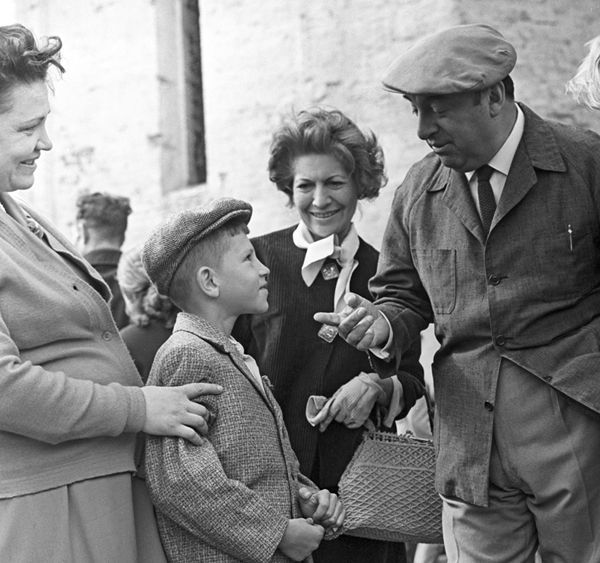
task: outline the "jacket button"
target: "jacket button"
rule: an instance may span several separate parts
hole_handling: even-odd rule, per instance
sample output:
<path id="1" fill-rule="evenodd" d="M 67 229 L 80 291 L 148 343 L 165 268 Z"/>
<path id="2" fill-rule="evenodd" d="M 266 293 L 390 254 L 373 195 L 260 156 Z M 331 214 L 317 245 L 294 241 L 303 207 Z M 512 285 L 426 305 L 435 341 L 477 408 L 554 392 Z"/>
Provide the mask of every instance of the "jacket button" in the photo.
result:
<path id="1" fill-rule="evenodd" d="M 102 336 L 103 340 L 108 341 L 110 341 L 112 338 L 112 333 L 109 331 L 104 331 L 102 334 Z"/>
<path id="2" fill-rule="evenodd" d="M 498 286 L 501 282 L 501 278 L 495 274 L 491 274 L 488 278 L 489 283 L 496 286 L 497 284 Z"/>
<path id="3" fill-rule="evenodd" d="M 494 410 L 494 405 L 490 402 L 489 401 L 485 401 L 484 403 L 484 407 L 487 411 L 491 411 L 490 412 Z"/>
<path id="4" fill-rule="evenodd" d="M 500 335 L 496 337 L 495 341 L 498 346 L 504 346 L 506 342 L 506 338 L 502 335 Z"/>

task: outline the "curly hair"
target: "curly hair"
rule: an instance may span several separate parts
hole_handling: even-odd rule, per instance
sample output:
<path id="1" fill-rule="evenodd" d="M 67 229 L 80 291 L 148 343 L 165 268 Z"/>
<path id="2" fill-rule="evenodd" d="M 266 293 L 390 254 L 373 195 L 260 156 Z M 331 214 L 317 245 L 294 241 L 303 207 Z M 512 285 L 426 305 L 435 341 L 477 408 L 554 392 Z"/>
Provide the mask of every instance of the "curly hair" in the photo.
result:
<path id="1" fill-rule="evenodd" d="M 7 111 L 8 107 L 8 94 L 15 85 L 25 83 L 30 83 L 42 80 L 46 80 L 50 66 L 56 67 L 63 74 L 64 68 L 60 62 L 60 51 L 62 47 L 62 43 L 59 37 L 53 36 L 46 38 L 42 44 L 38 45 L 34 36 L 27 28 L 19 24 L 5 26 L 0 26 L 0 112 Z"/>
<path id="2" fill-rule="evenodd" d="M 591 109 L 600 109 L 600 35 L 585 44 L 589 49 L 588 53 L 582 61 L 574 77 L 567 83 L 566 88 L 567 93 L 571 94 L 578 103 L 585 105 Z"/>
<path id="3" fill-rule="evenodd" d="M 89 194 L 84 194 L 79 196 L 76 203 L 77 210 L 76 219 L 83 221 L 89 227 L 99 229 L 105 229 L 115 232 L 125 232 L 127 225 L 127 219 L 132 211 L 129 198 L 120 196 L 114 196 L 107 193 L 96 192 Z"/>
<path id="4" fill-rule="evenodd" d="M 166 328 L 172 328 L 179 310 L 168 297 L 159 294 L 153 285 L 144 268 L 141 259 L 141 247 L 137 246 L 124 252 L 119 261 L 117 272 L 117 279 L 125 302 L 126 310 L 131 322 L 138 326 L 146 326 L 152 318 L 162 322 Z"/>
<path id="5" fill-rule="evenodd" d="M 371 131 L 363 132 L 341 111 L 316 108 L 304 110 L 288 118 L 273 135 L 268 165 L 269 177 L 279 190 L 288 195 L 290 205 L 293 201 L 294 162 L 297 158 L 309 154 L 329 154 L 338 159 L 357 187 L 359 199 L 371 199 L 377 197 L 381 188 L 386 184 L 387 180 L 384 169 L 384 154 L 375 136 Z"/>

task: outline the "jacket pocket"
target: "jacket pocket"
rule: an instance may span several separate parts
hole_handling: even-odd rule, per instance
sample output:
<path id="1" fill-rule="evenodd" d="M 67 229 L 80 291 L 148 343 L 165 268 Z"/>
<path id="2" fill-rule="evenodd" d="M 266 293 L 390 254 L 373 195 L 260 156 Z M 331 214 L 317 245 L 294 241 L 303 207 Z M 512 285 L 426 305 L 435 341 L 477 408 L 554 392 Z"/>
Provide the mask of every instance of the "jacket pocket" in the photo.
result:
<path id="1" fill-rule="evenodd" d="M 532 247 L 535 251 L 525 255 L 525 279 L 528 275 L 535 284 L 537 297 L 543 301 L 549 302 L 583 296 L 593 289 L 598 283 L 598 277 L 599 259 L 597 245 L 591 232 L 587 232 L 580 227 L 571 229 L 569 224 L 569 230 L 560 233 L 546 232 L 538 234 L 533 242 Z"/>
<path id="2" fill-rule="evenodd" d="M 452 249 L 413 249 L 416 266 L 422 283 L 429 297 L 433 311 L 437 314 L 449 314 L 454 311 L 456 299 L 456 250 Z"/>

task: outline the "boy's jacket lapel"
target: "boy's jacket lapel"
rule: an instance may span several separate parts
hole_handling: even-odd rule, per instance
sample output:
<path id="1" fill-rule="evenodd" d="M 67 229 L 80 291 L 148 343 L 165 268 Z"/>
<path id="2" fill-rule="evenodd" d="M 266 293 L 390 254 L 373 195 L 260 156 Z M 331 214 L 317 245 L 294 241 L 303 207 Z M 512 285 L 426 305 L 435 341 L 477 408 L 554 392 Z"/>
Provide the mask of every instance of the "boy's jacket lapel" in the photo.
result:
<path id="1" fill-rule="evenodd" d="M 242 357 L 228 337 L 222 332 L 205 320 L 200 317 L 186 313 L 179 313 L 177 321 L 177 328 L 192 333 L 209 343 L 223 353 L 227 354 L 236 367 L 252 385 L 270 409 L 275 415 L 272 403 L 266 393 L 250 372 Z"/>

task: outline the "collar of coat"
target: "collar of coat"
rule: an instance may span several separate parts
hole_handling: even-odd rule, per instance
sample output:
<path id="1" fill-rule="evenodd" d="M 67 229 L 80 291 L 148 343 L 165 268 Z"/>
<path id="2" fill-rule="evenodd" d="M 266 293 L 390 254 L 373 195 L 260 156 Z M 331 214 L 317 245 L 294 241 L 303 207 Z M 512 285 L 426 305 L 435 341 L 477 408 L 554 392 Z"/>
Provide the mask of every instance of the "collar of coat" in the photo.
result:
<path id="1" fill-rule="evenodd" d="M 229 337 L 219 329 L 203 318 L 198 316 L 183 312 L 179 312 L 172 332 L 181 331 L 189 332 L 198 336 L 211 344 L 220 351 L 229 354 L 238 353 Z"/>
<path id="2" fill-rule="evenodd" d="M 518 103 L 524 114 L 525 122 L 524 132 L 515 156 L 524 151 L 528 155 L 532 168 L 556 172 L 566 172 L 566 165 L 556 142 L 550 125 L 543 119 L 524 104 Z M 446 167 L 442 167 L 445 182 L 434 183 L 428 187 L 427 191 L 438 191 L 446 188 L 447 184 L 458 172 Z"/>
<path id="3" fill-rule="evenodd" d="M 496 226 L 527 194 L 538 182 L 537 171 L 566 172 L 567 168 L 554 134 L 552 126 L 524 105 L 519 103 L 525 117 L 525 125 L 523 135 L 513 159 L 508 176 L 489 231 L 490 235 Z M 489 235 L 484 231 L 464 174 L 444 166 L 436 155 L 431 154 L 424 158 L 437 160 L 437 165 L 432 166 L 433 177 L 428 180 L 426 192 L 441 192 L 441 201 L 451 209 L 468 230 L 484 245 Z"/>
<path id="4" fill-rule="evenodd" d="M 177 317 L 176 322 L 173 329 L 173 333 L 180 331 L 188 332 L 197 336 L 210 344 L 216 349 L 222 353 L 228 354 L 235 366 L 239 369 L 255 388 L 259 393 L 269 408 L 273 411 L 273 406 L 268 399 L 264 388 L 261 388 L 255 378 L 251 373 L 242 356 L 228 336 L 212 324 L 201 317 L 184 312 L 180 312 Z M 272 391 L 272 386 L 269 380 L 266 376 L 261 376 L 263 386 L 267 387 Z"/>

